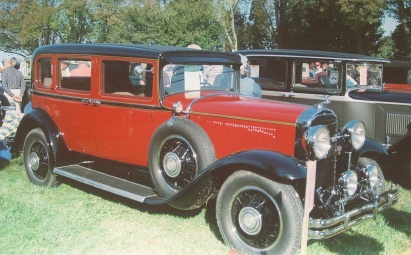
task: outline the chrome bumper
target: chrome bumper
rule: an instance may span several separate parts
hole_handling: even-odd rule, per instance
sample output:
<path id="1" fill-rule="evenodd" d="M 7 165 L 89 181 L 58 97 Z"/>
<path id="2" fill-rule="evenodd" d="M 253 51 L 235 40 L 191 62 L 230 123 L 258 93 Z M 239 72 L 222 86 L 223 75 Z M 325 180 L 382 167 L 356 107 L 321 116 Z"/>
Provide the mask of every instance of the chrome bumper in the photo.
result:
<path id="1" fill-rule="evenodd" d="M 390 207 L 398 202 L 398 185 L 393 184 L 390 190 L 382 193 L 376 201 L 367 203 L 359 207 L 347 212 L 333 218 L 327 219 L 311 219 L 310 217 L 309 223 L 308 238 L 313 239 L 325 239 L 331 237 L 344 231 L 366 220 L 375 219 L 378 213 Z"/>

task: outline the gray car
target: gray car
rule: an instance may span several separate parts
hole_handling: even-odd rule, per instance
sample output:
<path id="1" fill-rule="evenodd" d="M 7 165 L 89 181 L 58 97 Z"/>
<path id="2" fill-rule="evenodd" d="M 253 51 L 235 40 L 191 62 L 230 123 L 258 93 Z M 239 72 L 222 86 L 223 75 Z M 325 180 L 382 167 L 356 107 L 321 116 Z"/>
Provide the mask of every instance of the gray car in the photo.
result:
<path id="1" fill-rule="evenodd" d="M 321 103 L 336 112 L 340 125 L 351 119 L 360 119 L 365 123 L 367 135 L 385 145 L 388 150 L 390 156 L 386 163 L 386 169 L 391 168 L 396 177 L 406 177 L 407 181 L 403 184 L 410 185 L 411 181 L 411 154 L 409 148 L 411 141 L 411 94 L 398 91 L 383 90 L 384 76 L 384 67 L 391 66 L 390 60 L 355 54 L 351 54 L 317 51 L 274 49 L 272 50 L 244 50 L 236 52 L 248 57 L 250 67 L 249 76 L 259 83 L 262 89 L 264 98 L 273 99 L 312 105 Z"/>

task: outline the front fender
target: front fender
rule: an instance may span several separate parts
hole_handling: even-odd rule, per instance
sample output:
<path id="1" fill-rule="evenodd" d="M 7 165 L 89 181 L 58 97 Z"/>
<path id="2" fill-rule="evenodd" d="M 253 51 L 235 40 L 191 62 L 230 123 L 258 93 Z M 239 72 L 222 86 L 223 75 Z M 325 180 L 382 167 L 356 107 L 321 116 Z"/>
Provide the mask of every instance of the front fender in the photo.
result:
<path id="1" fill-rule="evenodd" d="M 366 138 L 366 139 L 363 146 L 358 150 L 353 153 L 355 155 L 359 158 L 360 157 L 364 157 L 366 156 L 375 159 L 381 156 L 387 156 L 388 152 L 386 148 L 382 144 L 375 140 L 370 138 Z"/>
<path id="2" fill-rule="evenodd" d="M 185 194 L 189 194 L 195 187 L 199 181 L 211 175 L 216 176 L 227 176 L 236 170 L 249 170 L 263 175 L 268 178 L 275 179 L 282 178 L 280 179 L 297 180 L 306 178 L 307 173 L 306 166 L 302 165 L 294 158 L 290 156 L 270 151 L 262 150 L 251 150 L 249 151 L 242 151 L 219 160 L 212 164 L 203 171 L 188 185 L 184 189 L 172 196 L 160 201 L 145 201 L 148 203 L 160 203 L 169 202 L 184 196 Z"/>
<path id="3" fill-rule="evenodd" d="M 63 151 L 67 151 L 67 149 L 58 129 L 54 122 L 45 111 L 39 108 L 35 108 L 23 117 L 17 129 L 16 134 L 12 148 L 11 152 L 16 153 L 21 152 L 23 149 L 24 142 L 27 135 L 30 131 L 36 128 L 40 128 L 44 133 L 47 141 L 51 150 L 51 156 L 54 161 L 59 157 L 59 153 Z"/>
<path id="4" fill-rule="evenodd" d="M 209 172 L 224 171 L 224 169 L 230 169 L 234 168 L 237 169 L 254 170 L 259 172 L 270 178 L 278 178 L 278 177 L 290 180 L 293 180 L 306 178 L 306 167 L 302 165 L 293 157 L 283 154 L 271 151 L 263 150 L 251 150 L 249 151 L 243 151 L 219 160 L 207 168 L 204 172 Z"/>

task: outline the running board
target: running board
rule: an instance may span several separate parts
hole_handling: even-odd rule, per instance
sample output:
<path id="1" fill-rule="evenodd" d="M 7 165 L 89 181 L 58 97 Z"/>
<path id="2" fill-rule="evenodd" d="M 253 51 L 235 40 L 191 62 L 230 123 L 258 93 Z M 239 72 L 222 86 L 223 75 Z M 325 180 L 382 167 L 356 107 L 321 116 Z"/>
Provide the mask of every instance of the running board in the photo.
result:
<path id="1" fill-rule="evenodd" d="M 61 166 L 63 167 L 56 167 L 53 171 L 55 174 L 86 184 L 105 191 L 143 203 L 154 204 L 161 204 L 163 199 L 164 198 L 159 197 L 152 188 L 136 183 L 126 180 L 110 175 L 79 165 L 75 164 L 76 165 Z"/>

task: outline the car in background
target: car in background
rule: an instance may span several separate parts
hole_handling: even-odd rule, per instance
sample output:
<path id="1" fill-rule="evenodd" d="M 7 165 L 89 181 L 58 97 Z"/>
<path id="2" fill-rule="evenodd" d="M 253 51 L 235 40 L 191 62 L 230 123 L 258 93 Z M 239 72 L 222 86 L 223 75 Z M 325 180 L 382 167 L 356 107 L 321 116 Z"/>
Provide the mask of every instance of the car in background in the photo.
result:
<path id="1" fill-rule="evenodd" d="M 33 54 L 33 76 L 32 98 L 33 110 L 25 114 L 18 128 L 12 151 L 22 152 L 24 164 L 28 178 L 33 184 L 54 187 L 67 178 L 143 203 L 152 205 L 167 204 L 182 210 L 201 208 L 207 203 L 215 202 L 218 228 L 226 244 L 245 253 L 266 254 L 292 254 L 309 239 L 323 239 L 336 235 L 364 221 L 375 217 L 377 213 L 390 207 L 398 201 L 397 186 L 386 187 L 384 175 L 377 161 L 386 155 L 386 150 L 381 144 L 366 138 L 365 128 L 361 120 L 350 120 L 339 133 L 336 113 L 323 105 L 311 106 L 250 97 L 239 94 L 240 68 L 240 57 L 235 54 L 175 47 L 147 45 L 91 44 L 63 44 L 39 47 Z M 62 63 L 78 63 L 78 70 L 74 69 L 67 75 L 60 68 Z"/>
<path id="2" fill-rule="evenodd" d="M 384 75 L 389 75 L 384 71 L 387 65 L 389 69 L 390 61 L 382 58 L 353 54 L 318 51 L 283 49 L 273 49 L 271 50 L 241 50 L 235 53 L 243 54 L 248 57 L 250 68 L 250 76 L 263 88 L 263 97 L 275 100 L 313 105 L 318 104 L 326 105 L 337 114 L 339 123 L 344 123 L 351 119 L 361 119 L 365 124 L 368 136 L 383 144 L 390 151 L 391 167 L 396 178 L 400 176 L 408 179 L 404 184 L 411 185 L 411 154 L 409 149 L 411 145 L 411 93 L 404 92 L 383 90 Z M 399 178 L 401 182 L 404 178 Z"/>

